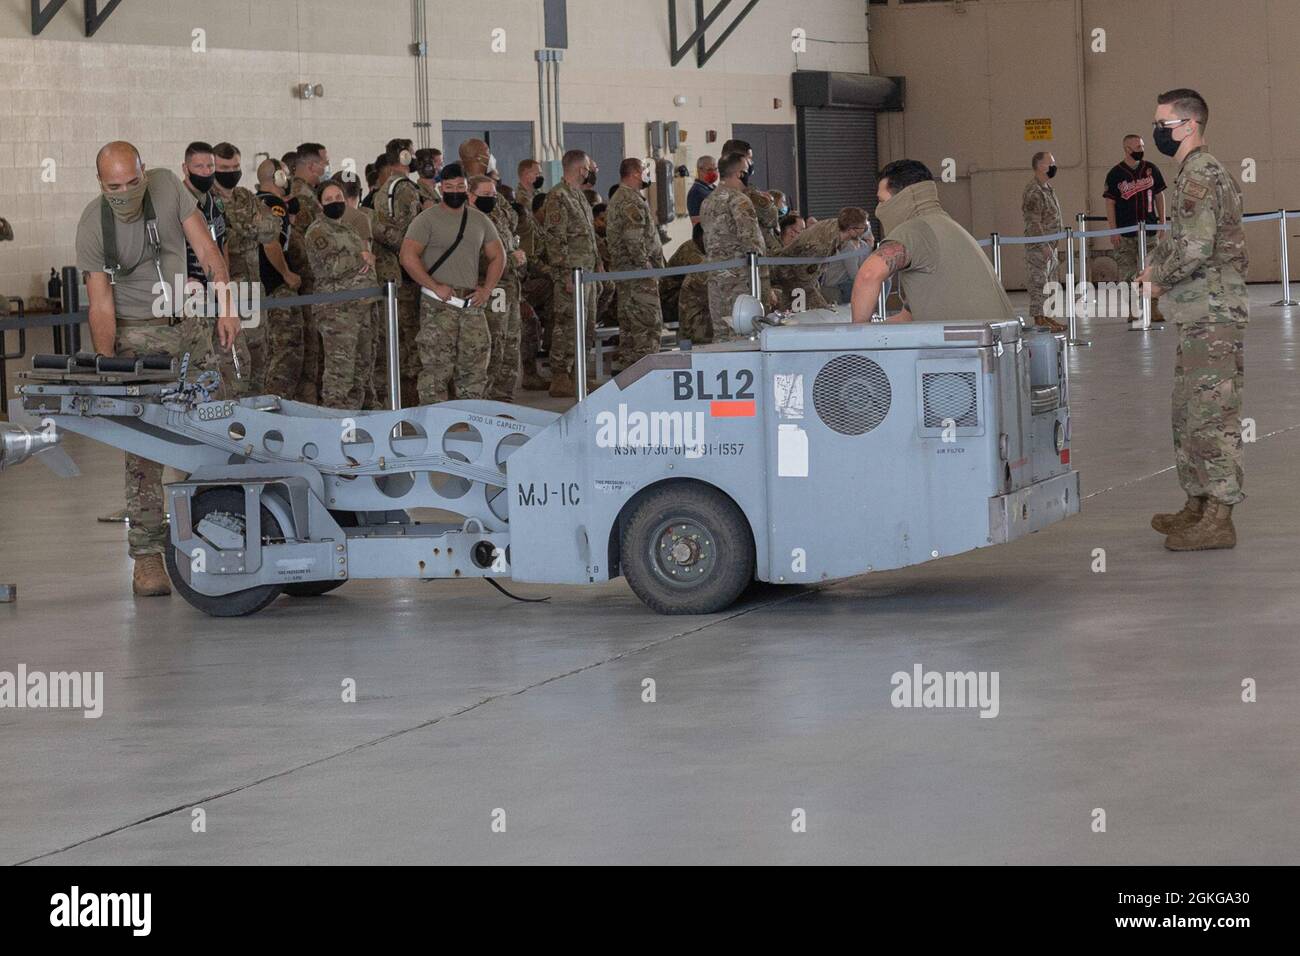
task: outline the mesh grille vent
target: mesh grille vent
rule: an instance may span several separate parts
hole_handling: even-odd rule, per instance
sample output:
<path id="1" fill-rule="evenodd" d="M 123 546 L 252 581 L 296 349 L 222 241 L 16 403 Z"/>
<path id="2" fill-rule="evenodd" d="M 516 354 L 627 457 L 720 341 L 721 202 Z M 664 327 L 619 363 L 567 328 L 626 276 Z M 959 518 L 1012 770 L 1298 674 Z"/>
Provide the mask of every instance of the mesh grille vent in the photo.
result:
<path id="1" fill-rule="evenodd" d="M 976 382 L 976 372 L 960 372 L 922 373 L 922 382 L 924 413 L 924 426 L 928 428 L 942 428 L 946 419 L 952 419 L 957 427 L 979 427 Z"/>
<path id="2" fill-rule="evenodd" d="M 844 435 L 861 435 L 877 427 L 887 416 L 891 403 L 891 387 L 887 376 L 878 364 L 864 356 L 848 354 L 836 357 L 826 364 L 816 376 L 813 391 L 814 406 L 821 420 L 831 429 Z"/>

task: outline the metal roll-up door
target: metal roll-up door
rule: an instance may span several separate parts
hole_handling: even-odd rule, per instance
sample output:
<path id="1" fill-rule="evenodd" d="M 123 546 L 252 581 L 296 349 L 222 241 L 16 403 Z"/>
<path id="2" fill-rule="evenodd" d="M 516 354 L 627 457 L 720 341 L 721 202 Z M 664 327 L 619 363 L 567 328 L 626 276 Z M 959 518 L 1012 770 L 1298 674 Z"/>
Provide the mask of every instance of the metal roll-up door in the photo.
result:
<path id="1" fill-rule="evenodd" d="M 801 107 L 797 110 L 799 165 L 799 174 L 804 214 L 822 219 L 834 217 L 845 206 L 863 207 L 873 216 L 876 205 L 876 175 L 878 168 L 877 135 L 877 115 L 874 110 Z"/>

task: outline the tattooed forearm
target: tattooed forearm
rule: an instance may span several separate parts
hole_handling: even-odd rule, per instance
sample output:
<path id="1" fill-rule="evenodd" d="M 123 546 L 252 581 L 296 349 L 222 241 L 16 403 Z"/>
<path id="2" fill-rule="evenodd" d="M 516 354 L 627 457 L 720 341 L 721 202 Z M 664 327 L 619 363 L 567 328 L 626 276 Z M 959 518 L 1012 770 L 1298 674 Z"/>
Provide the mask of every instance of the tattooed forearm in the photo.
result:
<path id="1" fill-rule="evenodd" d="M 906 248 L 900 243 L 894 240 L 885 240 L 880 243 L 874 254 L 880 257 L 886 266 L 888 276 L 892 277 L 909 265 L 910 261 Z"/>

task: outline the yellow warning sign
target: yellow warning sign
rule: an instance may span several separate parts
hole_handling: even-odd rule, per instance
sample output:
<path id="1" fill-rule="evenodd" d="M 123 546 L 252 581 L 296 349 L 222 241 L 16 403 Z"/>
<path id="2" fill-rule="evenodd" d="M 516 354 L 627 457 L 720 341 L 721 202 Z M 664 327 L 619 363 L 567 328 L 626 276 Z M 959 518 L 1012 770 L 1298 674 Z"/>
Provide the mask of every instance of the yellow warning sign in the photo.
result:
<path id="1" fill-rule="evenodd" d="M 1044 118 L 1032 118 L 1024 120 L 1024 137 L 1026 141 L 1050 140 L 1053 138 L 1052 131 L 1052 121 L 1050 117 Z"/>

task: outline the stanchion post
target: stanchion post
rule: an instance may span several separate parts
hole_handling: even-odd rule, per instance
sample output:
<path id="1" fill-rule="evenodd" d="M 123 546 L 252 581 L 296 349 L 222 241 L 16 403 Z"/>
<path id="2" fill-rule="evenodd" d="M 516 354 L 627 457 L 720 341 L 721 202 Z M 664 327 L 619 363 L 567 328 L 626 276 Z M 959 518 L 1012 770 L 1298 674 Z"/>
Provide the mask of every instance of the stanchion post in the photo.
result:
<path id="1" fill-rule="evenodd" d="M 1067 229 L 1066 242 L 1066 283 L 1068 287 L 1067 306 L 1067 341 L 1070 346 L 1087 347 L 1091 345 L 1090 340 L 1082 340 L 1078 334 L 1078 317 L 1074 297 L 1076 285 L 1075 277 L 1073 248 L 1074 234 L 1072 230 Z M 1083 243 L 1083 237 L 1079 236 L 1079 242 Z"/>
<path id="2" fill-rule="evenodd" d="M 758 299 L 766 311 L 767 303 L 762 301 L 761 292 L 761 278 L 757 261 L 758 255 L 753 252 L 747 253 L 750 285 L 750 293 L 754 298 Z"/>
<path id="3" fill-rule="evenodd" d="M 878 300 L 878 309 L 879 321 L 884 322 L 887 317 L 887 302 L 888 294 L 885 282 L 882 282 L 880 289 Z"/>
<path id="4" fill-rule="evenodd" d="M 1002 273 L 1000 237 L 999 233 L 995 231 L 990 234 L 993 268 L 995 273 L 1000 279 Z"/>
<path id="5" fill-rule="evenodd" d="M 586 371 L 587 359 L 585 298 L 583 294 L 583 271 L 580 267 L 572 269 L 572 279 L 574 300 L 575 338 L 575 391 L 578 402 L 584 401 L 587 396 L 587 378 Z"/>
<path id="6" fill-rule="evenodd" d="M 391 410 L 399 410 L 401 407 L 400 381 L 399 316 L 395 281 L 387 281 L 385 285 L 385 296 L 387 335 L 387 358 L 389 395 Z"/>
<path id="7" fill-rule="evenodd" d="M 1289 252 L 1286 222 L 1286 209 L 1279 209 L 1280 251 L 1280 275 L 1282 290 L 1282 298 L 1273 304 L 1273 306 L 1288 307 L 1300 304 L 1291 298 L 1289 274 Z"/>
<path id="8" fill-rule="evenodd" d="M 1065 300 L 1068 335 L 1071 340 L 1075 339 L 1076 327 L 1074 252 L 1074 231 L 1067 227 L 1065 231 L 1066 249 L 1066 293 Z"/>
<path id="9" fill-rule="evenodd" d="M 1138 242 L 1138 260 L 1137 267 L 1139 274 L 1145 269 L 1147 260 L 1147 242 L 1145 222 L 1139 222 L 1136 231 Z M 1152 326 L 1151 317 L 1151 298 L 1143 293 L 1140 297 L 1140 322 L 1134 330 L 1143 331 L 1150 331 Z"/>
<path id="10" fill-rule="evenodd" d="M 1078 248 L 1078 264 L 1076 272 L 1078 282 L 1082 289 L 1082 296 L 1081 305 L 1086 313 L 1090 308 L 1092 302 L 1088 282 L 1086 241 L 1086 213 L 1077 213 L 1076 220 Z M 1070 335 L 1073 339 L 1073 329 Z"/>

